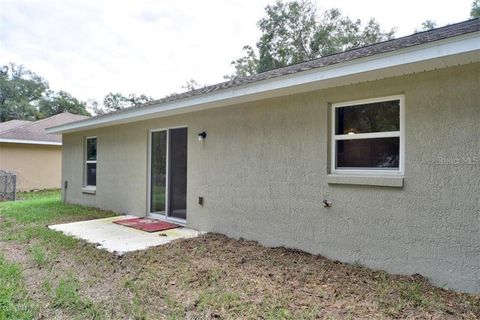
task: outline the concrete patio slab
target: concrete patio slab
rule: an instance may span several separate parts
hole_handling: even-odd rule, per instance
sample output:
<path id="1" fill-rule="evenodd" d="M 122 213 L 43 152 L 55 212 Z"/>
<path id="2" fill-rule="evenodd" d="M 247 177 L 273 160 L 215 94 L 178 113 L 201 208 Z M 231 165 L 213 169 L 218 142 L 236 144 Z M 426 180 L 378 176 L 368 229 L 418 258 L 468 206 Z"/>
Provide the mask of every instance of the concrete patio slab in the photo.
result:
<path id="1" fill-rule="evenodd" d="M 133 251 L 142 250 L 155 246 L 166 244 L 174 240 L 185 238 L 194 238 L 202 233 L 192 229 L 181 227 L 163 231 L 150 233 L 113 223 L 113 221 L 136 218 L 132 216 L 120 216 L 114 217 L 53 225 L 49 226 L 50 229 L 59 231 L 65 234 L 97 245 L 97 247 L 113 253 L 122 254 Z"/>

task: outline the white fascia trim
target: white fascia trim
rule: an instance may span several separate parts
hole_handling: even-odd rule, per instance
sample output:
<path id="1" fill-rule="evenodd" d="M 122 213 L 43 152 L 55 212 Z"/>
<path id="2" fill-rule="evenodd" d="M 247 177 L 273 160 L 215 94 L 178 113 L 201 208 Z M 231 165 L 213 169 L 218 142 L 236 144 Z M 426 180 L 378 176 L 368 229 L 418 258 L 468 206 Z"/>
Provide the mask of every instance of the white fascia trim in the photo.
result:
<path id="1" fill-rule="evenodd" d="M 327 66 L 256 82 L 179 100 L 140 108 L 82 121 L 58 126 L 46 129 L 47 133 L 61 133 L 78 131 L 110 125 L 143 120 L 152 117 L 160 117 L 195 111 L 276 96 L 282 95 L 282 91 L 296 87 L 313 83 L 319 83 L 369 72 L 437 59 L 459 54 L 480 51 L 480 32 L 474 32 L 468 34 L 402 49 Z M 476 62 L 480 60 L 480 54 L 476 57 Z"/>
<path id="2" fill-rule="evenodd" d="M 3 143 L 11 143 L 26 144 L 45 145 L 62 145 L 62 142 L 43 141 L 39 140 L 30 140 L 14 139 L 10 139 L 0 138 L 0 142 Z"/>

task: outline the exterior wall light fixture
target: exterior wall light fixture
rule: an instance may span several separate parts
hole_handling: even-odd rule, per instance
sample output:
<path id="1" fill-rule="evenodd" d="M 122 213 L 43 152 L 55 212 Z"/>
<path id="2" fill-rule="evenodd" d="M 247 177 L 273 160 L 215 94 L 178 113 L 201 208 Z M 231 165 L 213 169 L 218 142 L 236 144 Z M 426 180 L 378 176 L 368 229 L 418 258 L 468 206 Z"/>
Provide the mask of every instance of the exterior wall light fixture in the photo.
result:
<path id="1" fill-rule="evenodd" d="M 204 132 L 198 133 L 198 140 L 200 141 L 204 141 L 206 138 L 207 134 L 204 130 Z"/>

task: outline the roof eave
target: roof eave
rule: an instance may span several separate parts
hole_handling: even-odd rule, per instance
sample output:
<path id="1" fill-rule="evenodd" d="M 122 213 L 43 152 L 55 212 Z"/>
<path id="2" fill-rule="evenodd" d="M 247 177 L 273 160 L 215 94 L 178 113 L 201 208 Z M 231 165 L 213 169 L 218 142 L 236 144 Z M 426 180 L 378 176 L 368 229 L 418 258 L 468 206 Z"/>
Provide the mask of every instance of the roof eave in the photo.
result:
<path id="1" fill-rule="evenodd" d="M 104 116 L 53 127 L 47 129 L 47 133 L 64 133 L 80 131 L 101 127 L 143 120 L 154 117 L 161 117 L 225 106 L 257 100 L 333 87 L 400 75 L 431 70 L 475 62 L 480 62 L 480 31 L 466 34 L 428 43 L 340 63 L 328 66 L 265 80 L 165 103 L 146 106 Z"/>
<path id="2" fill-rule="evenodd" d="M 34 140 L 16 139 L 4 138 L 0 138 L 0 143 L 5 143 L 22 144 L 26 144 L 45 145 L 56 145 L 61 146 L 63 142 L 51 141 Z"/>

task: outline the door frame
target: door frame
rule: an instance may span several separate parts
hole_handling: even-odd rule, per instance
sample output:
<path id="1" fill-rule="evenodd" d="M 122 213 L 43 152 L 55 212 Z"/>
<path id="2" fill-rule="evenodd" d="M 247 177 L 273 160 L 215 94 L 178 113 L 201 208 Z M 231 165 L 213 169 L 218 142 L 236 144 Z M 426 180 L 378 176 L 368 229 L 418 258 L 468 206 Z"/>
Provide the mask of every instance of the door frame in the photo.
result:
<path id="1" fill-rule="evenodd" d="M 175 126 L 162 128 L 150 129 L 148 131 L 148 137 L 147 142 L 148 146 L 147 157 L 147 208 L 146 217 L 161 220 L 170 221 L 182 225 L 186 225 L 188 217 L 188 210 L 187 213 L 187 219 L 181 219 L 169 216 L 169 208 L 170 186 L 169 188 L 170 182 L 170 129 L 174 129 L 187 128 L 187 155 L 188 153 L 188 125 L 182 125 L 180 126 Z M 166 131 L 166 175 L 165 198 L 165 212 L 151 212 L 151 166 L 152 146 L 151 147 L 152 140 L 152 133 L 161 131 Z M 188 168 L 187 171 L 188 174 Z"/>

